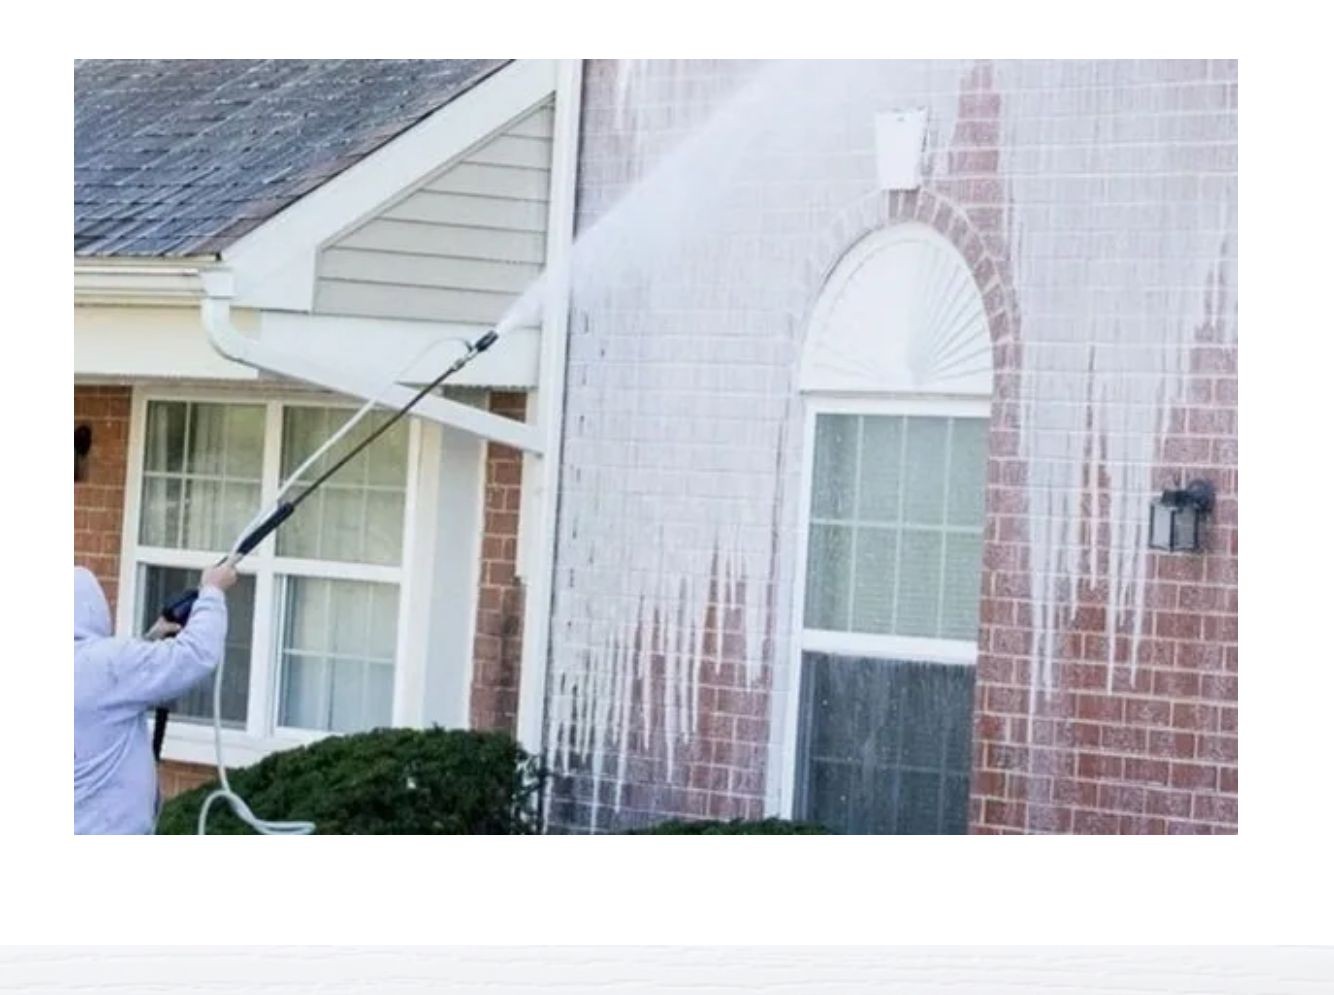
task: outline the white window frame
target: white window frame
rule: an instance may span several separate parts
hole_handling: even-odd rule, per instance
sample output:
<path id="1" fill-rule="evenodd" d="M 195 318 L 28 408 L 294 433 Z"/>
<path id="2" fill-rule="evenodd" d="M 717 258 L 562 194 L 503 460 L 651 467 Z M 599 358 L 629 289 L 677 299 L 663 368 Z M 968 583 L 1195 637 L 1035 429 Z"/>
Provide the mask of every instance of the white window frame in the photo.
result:
<path id="1" fill-rule="evenodd" d="M 778 815 L 791 819 L 795 812 L 796 780 L 798 773 L 798 735 L 803 676 L 802 660 L 804 652 L 820 652 L 844 656 L 910 660 L 961 666 L 976 666 L 978 647 L 976 640 L 968 641 L 810 629 L 805 626 L 807 567 L 815 454 L 816 417 L 827 414 L 990 419 L 990 398 L 935 395 L 896 396 L 844 394 L 803 394 L 803 448 L 794 593 L 789 639 L 788 670 L 789 680 L 783 722 L 775 723 L 782 738 L 778 807 Z"/>
<path id="2" fill-rule="evenodd" d="M 279 671 L 277 586 L 281 575 L 395 583 L 400 588 L 391 725 L 414 727 L 423 724 L 421 690 L 427 664 L 429 615 L 418 610 L 422 584 L 430 585 L 433 544 L 422 540 L 435 534 L 436 502 L 420 500 L 425 472 L 440 465 L 441 434 L 439 428 L 409 417 L 402 559 L 397 567 L 277 556 L 274 536 L 270 536 L 240 564 L 239 572 L 256 577 L 249 692 L 245 727 L 222 729 L 224 761 L 228 766 L 250 764 L 271 753 L 318 741 L 336 733 L 283 726 L 278 723 Z M 133 387 L 123 514 L 117 626 L 120 636 L 137 636 L 138 570 L 143 565 L 203 570 L 226 551 L 197 551 L 141 545 L 138 541 L 149 402 L 160 401 L 261 405 L 266 409 L 260 500 L 266 508 L 275 501 L 281 468 L 282 409 L 301 406 L 344 409 L 350 415 L 359 406 L 347 398 L 325 392 L 221 386 L 137 385 Z M 171 721 L 162 749 L 163 759 L 212 765 L 216 759 L 211 722 Z M 472 610 L 475 615 L 475 585 Z"/>

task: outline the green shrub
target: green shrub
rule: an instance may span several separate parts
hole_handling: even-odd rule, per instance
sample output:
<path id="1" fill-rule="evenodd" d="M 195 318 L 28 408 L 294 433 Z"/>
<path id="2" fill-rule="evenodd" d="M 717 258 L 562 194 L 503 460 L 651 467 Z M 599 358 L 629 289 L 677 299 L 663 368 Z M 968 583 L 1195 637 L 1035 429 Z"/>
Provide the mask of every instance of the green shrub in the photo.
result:
<path id="1" fill-rule="evenodd" d="M 643 829 L 634 831 L 634 834 L 782 834 L 831 834 L 828 830 L 818 825 L 772 818 L 750 821 L 739 819 L 728 821 L 706 821 L 672 820 Z"/>
<path id="2" fill-rule="evenodd" d="M 505 733 L 434 729 L 427 730 L 389 729 L 328 738 L 307 746 L 270 755 L 251 767 L 227 771 L 231 786 L 261 820 L 313 820 L 319 834 L 529 834 L 539 832 L 540 763 Z M 216 781 L 170 799 L 163 808 L 157 830 L 161 834 L 194 834 L 202 801 L 218 786 Z M 207 832 L 237 834 L 251 832 L 221 799 L 210 807 Z"/>

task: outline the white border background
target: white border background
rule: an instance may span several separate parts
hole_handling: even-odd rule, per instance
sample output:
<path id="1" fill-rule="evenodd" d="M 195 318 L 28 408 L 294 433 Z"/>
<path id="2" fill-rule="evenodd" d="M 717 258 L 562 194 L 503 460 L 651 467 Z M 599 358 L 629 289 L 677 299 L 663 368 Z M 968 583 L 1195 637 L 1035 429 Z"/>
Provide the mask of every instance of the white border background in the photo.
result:
<path id="1" fill-rule="evenodd" d="M 286 995 L 317 991 L 325 995 L 451 995 L 519 995 L 604 992 L 626 995 L 690 992 L 694 995 L 794 991 L 803 995 L 854 995 L 889 992 L 937 995 L 1326 995 L 1334 978 L 1334 950 L 1306 948 L 1019 948 L 929 948 L 923 949 L 678 947 L 378 949 L 290 948 L 247 949 L 167 948 L 0 950 L 0 993 L 35 995 L 133 995 L 164 990 L 185 995 L 239 991 Z"/>
<path id="2" fill-rule="evenodd" d="M 1329 202 L 1327 34 L 1302 21 L 1296 5 L 1260 4 L 1246 23 L 1225 3 L 864 5 L 835 0 L 789 10 L 777 5 L 520 3 L 405 6 L 383 1 L 373 5 L 39 5 L 10 20 L 3 73 L 7 231 L 0 244 L 6 294 L 5 520 L 3 721 L 0 725 L 0 938 L 12 943 L 887 943 L 1324 943 L 1330 938 L 1331 722 L 1329 436 Z M 782 837 L 430 838 L 214 838 L 76 839 L 70 835 L 68 609 L 72 503 L 69 479 L 71 57 L 388 56 L 530 55 L 946 57 L 965 52 L 1004 57 L 1241 56 L 1242 192 L 1245 566 L 1242 575 L 1241 836 L 1223 839 Z"/>

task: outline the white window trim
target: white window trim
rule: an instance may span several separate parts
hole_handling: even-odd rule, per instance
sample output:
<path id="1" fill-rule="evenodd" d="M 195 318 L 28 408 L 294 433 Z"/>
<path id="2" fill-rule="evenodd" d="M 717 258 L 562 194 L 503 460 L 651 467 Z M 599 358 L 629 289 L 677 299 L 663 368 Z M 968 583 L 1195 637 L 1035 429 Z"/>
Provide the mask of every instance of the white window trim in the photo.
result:
<path id="1" fill-rule="evenodd" d="M 774 809 L 780 817 L 793 818 L 799 759 L 797 755 L 804 652 L 815 651 L 850 657 L 866 656 L 968 666 L 976 666 L 977 642 L 809 629 L 805 626 L 806 576 L 811 513 L 816 419 L 821 414 L 888 415 L 990 419 L 990 399 L 922 395 L 904 396 L 803 395 L 803 442 L 796 559 L 787 669 L 788 679 L 783 720 L 770 725 L 781 741 L 776 745 L 780 760 Z"/>
<path id="2" fill-rule="evenodd" d="M 439 464 L 441 437 L 439 430 L 410 417 L 408 445 L 402 565 L 395 567 L 278 557 L 271 536 L 241 563 L 239 571 L 256 577 L 249 696 L 245 729 L 222 729 L 224 761 L 228 766 L 251 764 L 274 752 L 314 742 L 335 733 L 280 726 L 277 720 L 278 680 L 274 625 L 276 576 L 283 573 L 396 583 L 400 590 L 391 725 L 414 727 L 423 724 L 423 705 L 419 691 L 426 677 L 429 615 L 413 609 L 419 605 L 418 585 L 431 582 L 432 549 L 418 539 L 434 534 L 437 502 L 419 500 L 424 471 Z M 356 410 L 355 402 L 329 393 L 278 388 L 259 391 L 238 386 L 134 385 L 133 389 L 123 510 L 116 629 L 122 637 L 138 637 L 136 612 L 138 566 L 145 564 L 201 569 L 215 562 L 220 553 L 142 546 L 137 542 L 141 508 L 147 407 L 150 401 L 186 401 L 261 405 L 265 407 L 265 444 L 260 503 L 272 504 L 280 476 L 281 407 L 303 405 Z M 161 753 L 164 760 L 208 764 L 216 761 L 211 723 L 170 722 Z M 476 611 L 474 587 L 472 613 Z"/>

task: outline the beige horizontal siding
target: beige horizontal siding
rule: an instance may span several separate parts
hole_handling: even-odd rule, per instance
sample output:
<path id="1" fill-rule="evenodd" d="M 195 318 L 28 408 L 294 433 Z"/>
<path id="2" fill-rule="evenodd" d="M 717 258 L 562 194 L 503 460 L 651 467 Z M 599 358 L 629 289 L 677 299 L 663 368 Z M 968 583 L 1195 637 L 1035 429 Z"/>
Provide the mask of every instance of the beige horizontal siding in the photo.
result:
<path id="1" fill-rule="evenodd" d="M 457 225 L 539 233 L 545 232 L 547 206 L 544 202 L 516 200 L 500 197 L 450 194 L 419 191 L 382 214 L 385 219 L 425 222 L 446 225 Z"/>
<path id="2" fill-rule="evenodd" d="M 517 120 L 321 251 L 318 264 L 315 309 L 320 313 L 462 322 L 492 322 L 500 318 L 516 297 L 539 276 L 545 255 L 551 156 L 553 111 L 549 103 Z"/>
<path id="3" fill-rule="evenodd" d="M 470 258 L 531 264 L 540 267 L 545 258 L 545 235 L 528 232 L 509 232 L 492 229 L 476 229 L 384 220 L 372 222 L 340 241 L 336 247 L 324 251 L 326 256 L 337 249 L 364 249 L 384 251 L 400 251 L 415 254 Z"/>
<path id="4" fill-rule="evenodd" d="M 397 252 L 373 252 L 339 249 L 327 251 L 323 272 L 326 278 L 339 280 L 429 287 L 482 290 L 499 293 L 520 293 L 540 274 L 539 266 Z"/>
<path id="5" fill-rule="evenodd" d="M 434 192 L 505 197 L 522 200 L 547 202 L 549 188 L 549 172 L 543 169 L 503 166 L 463 162 L 428 183 L 424 189 Z"/>
<path id="6" fill-rule="evenodd" d="M 476 163 L 504 166 L 536 168 L 549 168 L 552 144 L 550 140 L 520 136 L 511 136 L 507 135 L 491 141 L 470 156 L 469 161 Z"/>
<path id="7" fill-rule="evenodd" d="M 446 320 L 469 323 L 494 323 L 502 317 L 516 295 L 485 292 L 345 281 L 329 279 L 321 282 L 324 313 L 366 317 L 382 317 L 390 315 L 397 318 L 435 321 Z"/>

